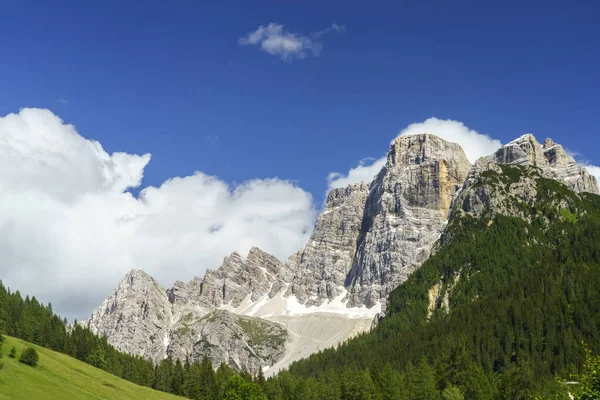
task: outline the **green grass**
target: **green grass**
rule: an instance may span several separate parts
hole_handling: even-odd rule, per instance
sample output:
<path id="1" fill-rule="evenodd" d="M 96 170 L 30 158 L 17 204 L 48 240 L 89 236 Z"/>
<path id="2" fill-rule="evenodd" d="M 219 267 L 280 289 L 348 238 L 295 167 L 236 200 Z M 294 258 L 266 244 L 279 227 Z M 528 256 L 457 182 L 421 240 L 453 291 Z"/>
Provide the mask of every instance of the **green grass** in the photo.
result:
<path id="1" fill-rule="evenodd" d="M 76 400 L 81 399 L 123 399 L 174 400 L 183 398 L 136 385 L 68 356 L 34 345 L 39 355 L 38 367 L 33 368 L 19 362 L 18 359 L 23 350 L 32 344 L 27 342 L 5 335 L 6 340 L 3 347 L 3 356 L 4 367 L 0 372 L 0 400 L 9 399 L 13 400 L 62 399 Z M 8 357 L 10 349 L 14 346 L 17 350 L 17 358 L 13 359 Z"/>

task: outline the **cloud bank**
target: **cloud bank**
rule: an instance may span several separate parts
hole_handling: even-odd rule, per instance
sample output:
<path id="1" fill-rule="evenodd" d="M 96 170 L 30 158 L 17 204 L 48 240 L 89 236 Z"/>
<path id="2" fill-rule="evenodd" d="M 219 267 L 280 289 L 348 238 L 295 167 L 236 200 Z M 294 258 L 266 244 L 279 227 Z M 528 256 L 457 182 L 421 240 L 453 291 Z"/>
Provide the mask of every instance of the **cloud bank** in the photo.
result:
<path id="1" fill-rule="evenodd" d="M 257 45 L 264 51 L 269 54 L 277 56 L 286 61 L 305 58 L 310 54 L 319 55 L 323 45 L 317 40 L 322 36 L 330 32 L 341 32 L 345 31 L 345 26 L 341 25 L 333 24 L 329 27 L 309 35 L 305 35 L 298 33 L 293 33 L 285 30 L 283 25 L 275 23 L 271 23 L 265 26 L 261 25 L 254 31 L 239 39 L 238 44 L 245 46 Z"/>
<path id="2" fill-rule="evenodd" d="M 479 158 L 493 153 L 501 146 L 501 142 L 471 129 L 459 121 L 451 120 L 443 120 L 433 117 L 421 122 L 413 123 L 401 130 L 397 137 L 426 133 L 432 133 L 446 140 L 457 143 L 464 149 L 468 160 L 472 163 Z M 352 183 L 365 182 L 369 183 L 385 164 L 386 160 L 385 154 L 368 165 L 360 161 L 358 166 L 350 169 L 346 174 L 334 172 L 329 174 L 328 179 L 328 185 L 329 189 L 344 187 Z"/>
<path id="3" fill-rule="evenodd" d="M 7 285 L 51 302 L 56 310 L 65 316 L 83 318 L 102 301 L 129 269 L 142 268 L 165 285 L 204 274 L 205 269 L 218 267 L 224 257 L 235 250 L 245 255 L 252 246 L 257 246 L 281 258 L 285 258 L 306 244 L 316 215 L 311 195 L 290 182 L 277 179 L 256 179 L 234 186 L 201 172 L 168 180 L 158 187 L 146 187 L 135 197 L 127 190 L 140 186 L 150 155 L 119 153 L 108 154 L 97 141 L 86 139 L 49 110 L 23 109 L 19 113 L 0 117 L 0 252 L 2 258 L 0 277 Z"/>

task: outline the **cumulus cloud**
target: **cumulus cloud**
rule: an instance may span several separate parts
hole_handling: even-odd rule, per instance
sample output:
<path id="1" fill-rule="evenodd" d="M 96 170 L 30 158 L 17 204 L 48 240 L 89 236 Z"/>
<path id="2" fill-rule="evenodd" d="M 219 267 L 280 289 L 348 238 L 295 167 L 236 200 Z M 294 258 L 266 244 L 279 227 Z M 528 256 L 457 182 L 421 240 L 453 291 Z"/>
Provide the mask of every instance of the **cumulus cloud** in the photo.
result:
<path id="1" fill-rule="evenodd" d="M 175 280 L 185 280 L 202 275 L 206 269 L 219 267 L 223 257 L 235 250 L 245 255 L 252 246 L 257 246 L 281 258 L 285 258 L 304 245 L 310 233 L 316 213 L 310 194 L 289 182 L 278 179 L 256 179 L 233 186 L 216 177 L 197 172 L 190 176 L 171 178 L 158 187 L 145 187 L 136 198 L 127 190 L 140 186 L 150 156 L 121 153 L 108 154 L 97 141 L 87 139 L 47 109 L 23 109 L 19 113 L 0 117 L 0 254 L 0 277 L 5 284 L 53 303 L 55 310 L 69 317 L 87 317 L 130 268 L 142 268 L 167 286 Z"/>
<path id="2" fill-rule="evenodd" d="M 347 174 L 335 172 L 330 173 L 327 178 L 329 190 L 336 188 L 342 188 L 354 183 L 364 182 L 368 183 L 372 181 L 375 176 L 381 169 L 385 165 L 386 157 L 382 157 L 378 159 L 369 158 L 367 162 L 365 159 L 360 161 L 358 166 L 350 169 Z"/>
<path id="3" fill-rule="evenodd" d="M 306 58 L 309 54 L 318 55 L 322 48 L 322 44 L 317 40 L 322 36 L 330 32 L 341 32 L 345 31 L 345 26 L 334 24 L 327 28 L 311 34 L 307 35 L 287 31 L 282 24 L 271 23 L 265 26 L 261 25 L 254 31 L 239 39 L 238 43 L 243 46 L 256 45 L 260 46 L 261 50 L 287 61 Z"/>
<path id="4" fill-rule="evenodd" d="M 460 121 L 450 120 L 443 120 L 433 117 L 421 122 L 413 123 L 401 130 L 398 136 L 403 136 L 426 133 L 431 133 L 451 142 L 457 143 L 462 146 L 469 161 L 472 163 L 479 158 L 491 154 L 501 147 L 501 142 L 478 132 L 470 129 Z M 349 184 L 361 182 L 370 182 L 379 171 L 385 164 L 386 160 L 386 156 L 382 156 L 371 163 L 367 164 L 361 160 L 358 166 L 350 169 L 347 174 L 335 172 L 329 174 L 328 179 L 328 185 L 329 189 L 344 187 Z"/>

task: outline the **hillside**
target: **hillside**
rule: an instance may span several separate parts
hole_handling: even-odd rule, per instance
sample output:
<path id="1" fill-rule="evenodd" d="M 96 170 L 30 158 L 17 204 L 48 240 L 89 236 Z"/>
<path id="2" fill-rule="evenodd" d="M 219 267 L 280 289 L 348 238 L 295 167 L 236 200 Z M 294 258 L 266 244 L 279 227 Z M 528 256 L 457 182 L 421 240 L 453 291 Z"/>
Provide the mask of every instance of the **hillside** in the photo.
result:
<path id="1" fill-rule="evenodd" d="M 91 366 L 76 359 L 39 346 L 33 346 L 37 349 L 39 356 L 39 362 L 37 367 L 33 368 L 21 363 L 16 359 L 9 358 L 8 354 L 13 346 L 17 349 L 18 356 L 30 343 L 5 335 L 6 340 L 3 347 L 4 360 L 4 367 L 0 372 L 0 399 L 14 400 L 61 399 L 77 400 L 82 399 L 144 399 L 153 400 L 182 399 L 180 397 L 160 392 L 128 382 L 104 371 Z"/>

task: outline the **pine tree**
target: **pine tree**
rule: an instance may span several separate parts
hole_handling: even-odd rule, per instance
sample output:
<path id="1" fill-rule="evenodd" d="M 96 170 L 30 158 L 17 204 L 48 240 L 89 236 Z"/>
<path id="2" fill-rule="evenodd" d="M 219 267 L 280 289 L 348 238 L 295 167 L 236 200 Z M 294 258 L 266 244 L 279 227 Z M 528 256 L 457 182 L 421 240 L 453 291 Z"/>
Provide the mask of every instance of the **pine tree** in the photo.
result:
<path id="1" fill-rule="evenodd" d="M 465 397 L 459 388 L 451 385 L 447 387 L 442 391 L 442 399 L 445 400 L 464 400 Z"/>
<path id="2" fill-rule="evenodd" d="M 380 375 L 380 390 L 382 400 L 402 400 L 404 396 L 402 396 L 401 375 L 393 369 L 389 363 L 386 363 Z"/>
<path id="3" fill-rule="evenodd" d="M 414 398 L 417 400 L 440 400 L 440 394 L 436 387 L 436 380 L 434 371 L 425 358 L 422 358 L 415 372 L 414 383 Z"/>
<path id="4" fill-rule="evenodd" d="M 37 352 L 34 347 L 29 347 L 23 351 L 19 360 L 21 362 L 25 364 L 33 367 L 37 366 L 38 360 L 39 362 L 39 357 Z"/>
<path id="5" fill-rule="evenodd" d="M 180 359 L 177 359 L 174 366 L 173 370 L 173 374 L 171 392 L 172 393 L 180 396 L 184 394 L 183 392 L 184 378 L 184 369 Z"/>
<path id="6" fill-rule="evenodd" d="M 98 345 L 90 354 L 87 358 L 86 362 L 94 367 L 106 370 L 108 369 L 108 363 L 107 363 L 104 350 Z"/>

